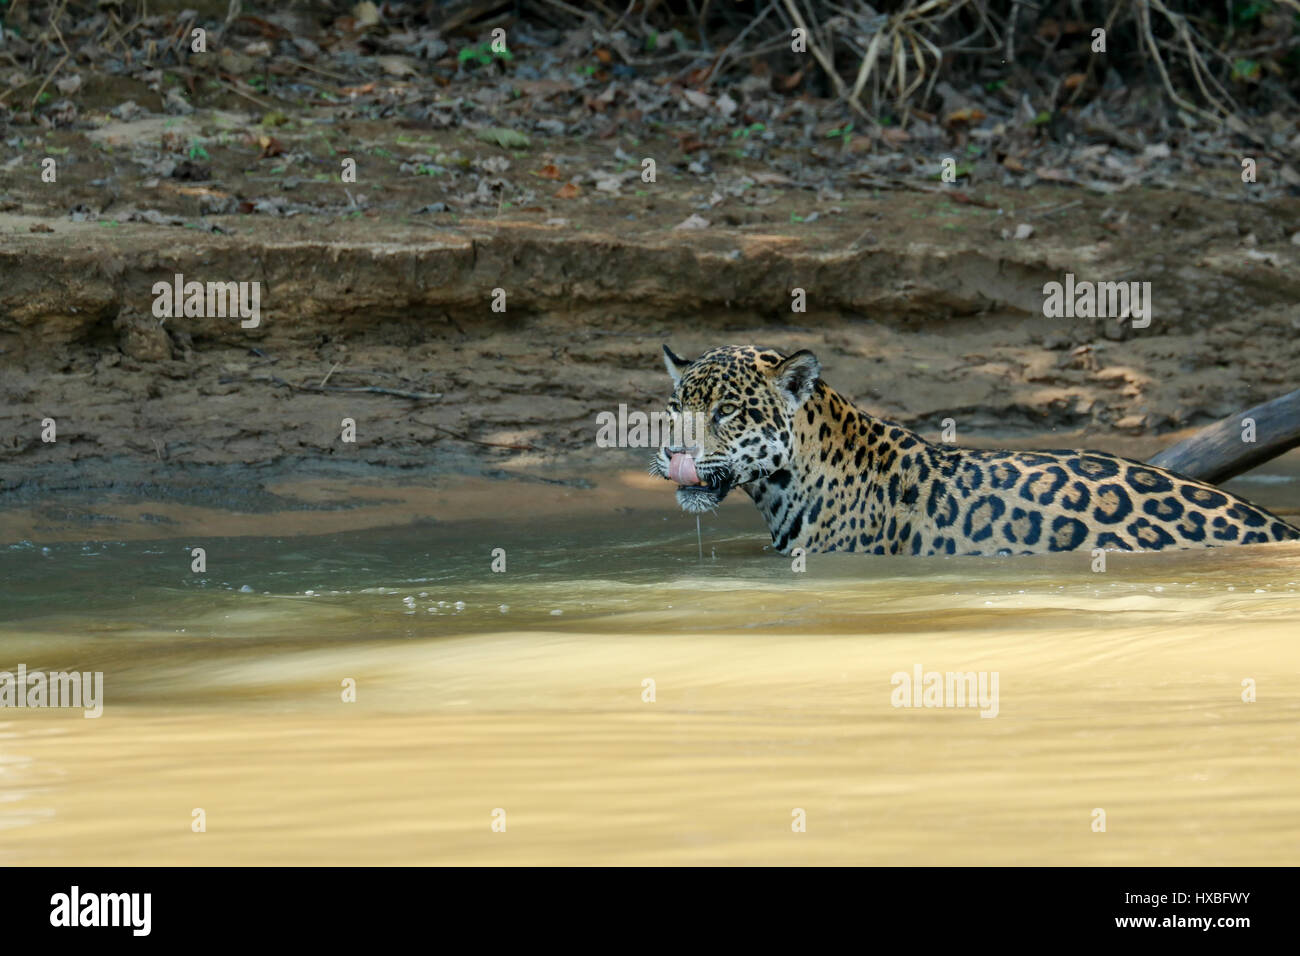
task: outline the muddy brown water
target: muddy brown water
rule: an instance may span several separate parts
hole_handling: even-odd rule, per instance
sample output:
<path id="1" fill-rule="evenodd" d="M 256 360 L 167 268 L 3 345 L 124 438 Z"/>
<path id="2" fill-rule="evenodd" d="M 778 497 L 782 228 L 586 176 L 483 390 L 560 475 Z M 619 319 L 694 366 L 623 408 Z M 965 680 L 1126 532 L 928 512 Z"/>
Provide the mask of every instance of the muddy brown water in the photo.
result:
<path id="1" fill-rule="evenodd" d="M 628 482 L 618 508 L 544 507 L 558 492 L 495 483 L 493 494 L 509 520 L 461 519 L 450 509 L 427 521 L 314 535 L 272 516 L 212 521 L 167 540 L 14 540 L 0 549 L 0 670 L 103 672 L 103 716 L 87 720 L 78 709 L 0 709 L 0 862 L 7 864 L 220 864 L 457 863 L 1296 864 L 1300 835 L 1300 544 L 1108 557 L 1104 573 L 1087 556 L 922 559 L 813 554 L 801 574 L 771 551 L 753 508 L 742 497 L 704 520 L 701 562 L 693 520 L 674 511 L 669 494 Z M 971 706 L 899 706 L 897 674 L 982 674 L 989 696 Z M 1269 474 L 1232 487 L 1274 507 L 1296 497 L 1292 478 Z M 206 547 L 207 573 L 190 572 L 192 546 Z M 505 549 L 505 572 L 492 571 L 494 548 Z M 355 681 L 356 702 L 344 702 L 344 681 Z"/>

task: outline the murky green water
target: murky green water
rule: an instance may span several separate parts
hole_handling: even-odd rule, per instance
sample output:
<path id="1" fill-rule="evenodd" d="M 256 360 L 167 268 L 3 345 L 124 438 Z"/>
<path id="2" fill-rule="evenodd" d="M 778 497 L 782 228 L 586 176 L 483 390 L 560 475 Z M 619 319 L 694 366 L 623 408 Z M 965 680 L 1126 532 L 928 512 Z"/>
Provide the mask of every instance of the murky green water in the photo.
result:
<path id="1" fill-rule="evenodd" d="M 0 860 L 23 863 L 458 862 L 1296 863 L 1300 841 L 1300 546 L 1278 545 L 1167 554 L 1109 555 L 1105 572 L 1093 571 L 1091 557 L 906 559 L 813 554 L 801 574 L 769 550 L 746 502 L 706 519 L 701 562 L 692 520 L 667 510 L 504 522 L 453 521 L 339 535 L 7 546 L 0 551 L 0 669 L 103 671 L 104 716 L 89 721 L 73 710 L 0 710 Z M 997 716 L 986 720 L 975 707 L 895 707 L 893 674 L 921 671 L 998 673 Z M 191 547 L 206 548 L 207 572 L 191 572 Z M 192 832 L 194 810 L 203 809 L 207 831 Z M 505 551 L 505 572 L 492 571 L 495 548 Z M 1093 831 L 1097 809 L 1106 811 L 1106 832 Z M 791 831 L 802 810 L 807 832 Z"/>

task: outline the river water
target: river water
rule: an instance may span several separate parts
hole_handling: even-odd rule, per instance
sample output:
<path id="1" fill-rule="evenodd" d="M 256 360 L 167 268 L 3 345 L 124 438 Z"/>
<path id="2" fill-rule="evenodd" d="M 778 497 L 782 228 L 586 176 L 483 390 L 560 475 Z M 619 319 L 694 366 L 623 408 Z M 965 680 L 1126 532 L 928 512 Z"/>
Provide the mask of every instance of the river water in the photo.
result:
<path id="1" fill-rule="evenodd" d="M 749 502 L 730 502 L 704 521 L 701 561 L 694 522 L 663 505 L 495 522 L 455 519 L 321 535 L 253 536 L 121 541 L 16 541 L 0 549 L 0 670 L 103 672 L 103 716 L 87 720 L 78 709 L 0 709 L 0 862 L 7 864 L 680 863 L 1080 864 L 1296 864 L 1300 837 L 1300 544 L 1109 557 L 1102 571 L 1087 556 L 922 559 L 811 555 L 803 572 L 772 551 Z M 901 682 L 918 674 L 972 674 L 985 700 L 920 694 Z M 191 571 L 192 546 L 206 548 L 206 572 Z"/>

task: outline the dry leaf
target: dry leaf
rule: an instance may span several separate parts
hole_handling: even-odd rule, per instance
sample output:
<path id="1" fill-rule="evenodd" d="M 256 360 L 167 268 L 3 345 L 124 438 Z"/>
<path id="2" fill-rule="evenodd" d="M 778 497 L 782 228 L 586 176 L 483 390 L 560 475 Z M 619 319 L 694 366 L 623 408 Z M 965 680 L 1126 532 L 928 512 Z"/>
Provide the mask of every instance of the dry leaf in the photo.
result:
<path id="1" fill-rule="evenodd" d="M 555 164 L 547 164 L 533 174 L 542 178 L 552 180 L 558 180 L 562 178 L 561 172 Z"/>
<path id="2" fill-rule="evenodd" d="M 706 144 L 692 133 L 678 134 L 680 147 L 685 153 L 689 154 L 705 148 Z"/>
<path id="3" fill-rule="evenodd" d="M 980 109 L 973 107 L 967 107 L 955 110 L 947 115 L 944 120 L 945 125 L 968 124 L 979 122 L 986 118 L 986 114 Z"/>
<path id="4" fill-rule="evenodd" d="M 178 186 L 162 180 L 159 184 L 160 189 L 182 195 L 221 200 L 229 198 L 229 194 L 220 190 L 209 187 L 199 186 Z"/>
<path id="5" fill-rule="evenodd" d="M 417 72 L 408 58 L 393 55 L 378 56 L 374 59 L 386 73 L 396 76 L 412 75 Z"/>
<path id="6" fill-rule="evenodd" d="M 478 139 L 498 145 L 503 148 L 518 149 L 527 149 L 530 145 L 530 139 L 525 135 L 503 127 L 492 127 L 475 130 L 475 135 Z"/>
<path id="7" fill-rule="evenodd" d="M 697 214 L 692 214 L 684 221 L 673 227 L 676 230 L 695 230 L 708 228 L 711 223 Z"/>
<path id="8" fill-rule="evenodd" d="M 1040 168 L 1034 171 L 1039 178 L 1047 181 L 1072 183 L 1076 180 L 1069 172 L 1060 169 L 1044 168 Z"/>
<path id="9" fill-rule="evenodd" d="M 580 194 L 580 188 L 575 184 L 571 182 L 561 187 L 555 194 L 555 198 L 566 199 L 576 199 Z"/>
<path id="10" fill-rule="evenodd" d="M 353 7 L 352 12 L 357 28 L 364 28 L 378 25 L 380 21 L 380 13 L 378 7 L 373 3 L 366 0 Z"/>
<path id="11" fill-rule="evenodd" d="M 514 78 L 512 82 L 515 88 L 528 95 L 547 97 L 560 93 L 568 92 L 573 89 L 573 84 L 567 81 L 551 79 L 540 79 L 534 80 Z"/>
<path id="12" fill-rule="evenodd" d="M 251 71 L 256 66 L 256 61 L 249 57 L 227 48 L 223 48 L 218 54 L 219 68 L 234 76 L 241 76 Z"/>
<path id="13" fill-rule="evenodd" d="M 701 110 L 709 110 L 713 105 L 713 99 L 708 95 L 695 90 L 685 89 L 682 94 L 685 99 L 692 105 Z"/>

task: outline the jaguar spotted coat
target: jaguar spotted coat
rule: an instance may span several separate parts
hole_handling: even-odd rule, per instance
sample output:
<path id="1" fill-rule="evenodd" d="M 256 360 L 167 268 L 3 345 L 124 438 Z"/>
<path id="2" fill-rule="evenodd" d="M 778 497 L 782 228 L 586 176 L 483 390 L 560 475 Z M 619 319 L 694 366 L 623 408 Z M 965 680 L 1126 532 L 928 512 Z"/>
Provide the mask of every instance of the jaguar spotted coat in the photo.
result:
<path id="1" fill-rule="evenodd" d="M 777 551 L 854 551 L 888 555 L 1026 554 L 1083 549 L 1154 550 L 1282 541 L 1300 538 L 1300 529 L 1231 493 L 1143 463 L 1096 451 L 979 451 L 931 443 L 915 433 L 862 412 L 821 380 L 819 361 L 806 349 L 786 357 L 774 350 L 748 346 L 715 347 L 691 362 L 664 347 L 665 361 L 675 386 L 669 412 L 701 414 L 706 423 L 695 448 L 660 448 L 650 472 L 678 483 L 677 500 L 688 513 L 713 509 L 737 485 L 750 495 L 766 521 Z"/>

